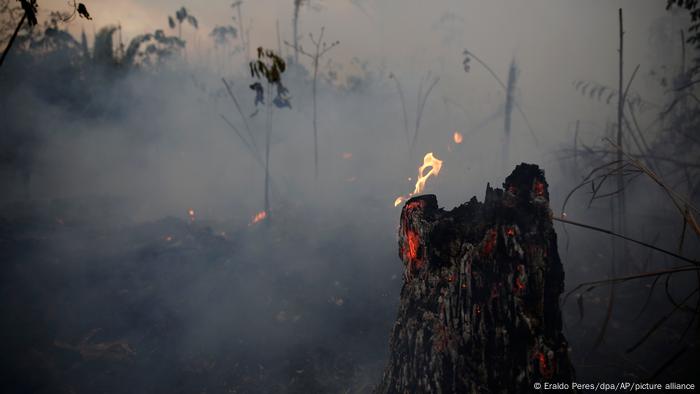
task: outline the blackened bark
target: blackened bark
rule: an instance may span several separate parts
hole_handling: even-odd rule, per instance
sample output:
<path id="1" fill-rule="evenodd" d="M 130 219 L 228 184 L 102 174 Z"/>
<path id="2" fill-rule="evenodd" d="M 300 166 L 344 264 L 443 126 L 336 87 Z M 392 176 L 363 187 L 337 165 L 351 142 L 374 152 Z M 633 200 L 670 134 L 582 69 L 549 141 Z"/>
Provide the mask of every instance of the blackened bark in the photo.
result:
<path id="1" fill-rule="evenodd" d="M 557 249 L 556 235 L 552 224 L 547 185 L 543 172 L 536 165 L 520 164 L 506 180 L 504 190 L 487 187 L 484 203 L 474 199 L 450 211 L 439 209 L 435 195 L 418 196 L 407 201 L 402 209 L 399 233 L 399 254 L 405 266 L 404 279 L 398 316 L 390 338 L 390 359 L 376 393 L 445 393 L 532 392 L 534 383 L 555 382 L 571 382 L 574 372 L 568 356 L 568 344 L 562 333 L 562 322 L 559 299 L 564 287 L 564 273 Z"/>

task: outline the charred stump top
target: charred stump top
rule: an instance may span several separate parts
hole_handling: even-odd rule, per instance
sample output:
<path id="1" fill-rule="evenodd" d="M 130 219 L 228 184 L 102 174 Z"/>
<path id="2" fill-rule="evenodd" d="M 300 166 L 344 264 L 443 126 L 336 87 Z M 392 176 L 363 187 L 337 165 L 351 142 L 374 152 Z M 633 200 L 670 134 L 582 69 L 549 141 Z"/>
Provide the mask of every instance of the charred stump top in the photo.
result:
<path id="1" fill-rule="evenodd" d="M 568 344 L 562 333 L 562 322 L 559 299 L 564 287 L 564 273 L 557 249 L 556 234 L 552 225 L 548 188 L 543 172 L 537 165 L 521 164 L 505 179 L 504 190 L 487 187 L 484 203 L 474 198 L 450 211 L 439 209 L 435 195 L 418 196 L 407 201 L 402 209 L 399 233 L 399 255 L 404 264 L 404 278 L 398 315 L 390 340 L 390 357 L 377 393 L 428 393 L 532 392 L 535 382 L 570 382 L 574 373 L 568 354 Z"/>

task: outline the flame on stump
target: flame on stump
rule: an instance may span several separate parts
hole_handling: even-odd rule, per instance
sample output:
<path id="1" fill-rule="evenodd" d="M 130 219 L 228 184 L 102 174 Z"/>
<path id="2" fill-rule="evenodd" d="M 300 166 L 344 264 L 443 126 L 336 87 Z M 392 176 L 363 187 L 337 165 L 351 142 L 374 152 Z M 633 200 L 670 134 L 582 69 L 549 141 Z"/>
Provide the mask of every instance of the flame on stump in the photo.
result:
<path id="1" fill-rule="evenodd" d="M 406 201 L 401 213 L 399 233 L 399 255 L 404 265 L 404 281 L 398 315 L 390 340 L 390 357 L 377 393 L 438 392 L 447 393 L 512 392 L 531 392 L 535 382 L 570 382 L 575 375 L 569 359 L 567 341 L 563 335 L 559 297 L 563 289 L 564 275 L 556 244 L 556 235 L 551 222 L 547 186 L 543 172 L 535 165 L 520 164 L 506 180 L 503 190 L 487 187 L 485 202 L 481 203 L 474 198 L 451 211 L 439 209 L 435 195 L 416 196 Z"/>

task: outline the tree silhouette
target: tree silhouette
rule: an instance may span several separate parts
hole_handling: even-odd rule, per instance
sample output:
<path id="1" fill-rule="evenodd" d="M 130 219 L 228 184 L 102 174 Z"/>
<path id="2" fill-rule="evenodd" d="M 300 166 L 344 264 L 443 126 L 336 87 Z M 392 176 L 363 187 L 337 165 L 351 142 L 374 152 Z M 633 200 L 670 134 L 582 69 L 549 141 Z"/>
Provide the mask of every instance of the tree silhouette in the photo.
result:
<path id="1" fill-rule="evenodd" d="M 319 63 L 320 59 L 329 51 L 340 43 L 338 40 L 329 45 L 322 39 L 325 31 L 325 27 L 322 27 L 319 35 L 316 40 L 311 32 L 309 35 L 311 41 L 314 45 L 314 52 L 306 52 L 301 45 L 297 47 L 295 42 L 294 46 L 295 50 L 311 59 L 313 68 L 312 90 L 313 108 L 313 123 L 314 145 L 314 155 L 315 177 L 317 180 L 318 176 L 318 140 L 317 117 L 317 82 Z M 293 46 L 287 42 L 285 42 L 289 46 Z"/>
<path id="2" fill-rule="evenodd" d="M 36 0 L 19 0 L 22 11 L 22 16 L 9 40 L 7 45 L 0 58 L 0 67 L 3 64 L 5 59 L 16 39 L 20 30 L 26 21 L 31 28 L 38 23 L 37 16 L 37 11 L 38 5 Z M 90 20 L 92 19 L 86 7 L 83 3 L 76 3 L 74 0 L 72 4 L 73 12 L 61 19 L 64 22 L 71 20 L 76 14 L 83 18 Z M 55 18 L 56 13 L 52 13 L 52 18 Z"/>
<path id="3" fill-rule="evenodd" d="M 177 25 L 178 31 L 178 38 L 182 39 L 181 38 L 182 28 L 182 23 L 186 22 L 196 29 L 198 29 L 198 20 L 194 16 L 190 14 L 184 6 L 175 12 L 175 18 L 168 16 L 169 28 L 174 29 Z"/>

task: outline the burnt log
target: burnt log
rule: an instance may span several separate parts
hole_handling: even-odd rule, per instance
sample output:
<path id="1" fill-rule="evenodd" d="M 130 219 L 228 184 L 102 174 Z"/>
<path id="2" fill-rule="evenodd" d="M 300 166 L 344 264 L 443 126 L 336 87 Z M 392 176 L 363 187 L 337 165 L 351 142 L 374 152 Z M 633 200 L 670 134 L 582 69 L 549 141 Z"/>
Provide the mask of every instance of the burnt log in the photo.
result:
<path id="1" fill-rule="evenodd" d="M 556 235 L 552 223 L 547 182 L 539 166 L 522 163 L 506 179 L 503 190 L 488 186 L 483 204 L 474 198 L 448 212 L 439 208 L 435 195 L 423 195 L 408 200 L 402 208 L 399 232 L 399 255 L 404 265 L 404 278 L 397 320 L 391 333 L 389 362 L 375 393 L 469 393 L 532 392 L 535 383 L 556 382 L 570 383 L 574 376 L 567 342 L 562 332 L 562 320 L 559 300 L 564 287 L 564 271 L 558 254 Z"/>

